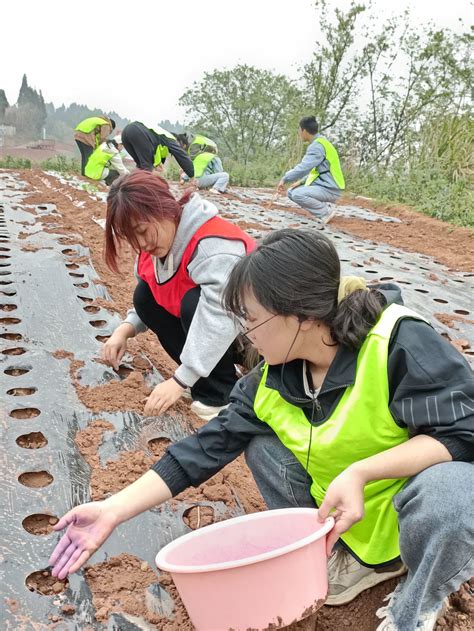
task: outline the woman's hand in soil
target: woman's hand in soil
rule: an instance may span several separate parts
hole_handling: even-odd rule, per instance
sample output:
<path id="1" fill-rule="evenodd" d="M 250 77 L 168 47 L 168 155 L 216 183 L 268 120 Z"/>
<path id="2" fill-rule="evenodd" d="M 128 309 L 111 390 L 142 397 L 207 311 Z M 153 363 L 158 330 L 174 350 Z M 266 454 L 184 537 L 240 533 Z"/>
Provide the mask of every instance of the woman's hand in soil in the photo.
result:
<path id="1" fill-rule="evenodd" d="M 104 362 L 116 370 L 118 370 L 121 360 L 126 351 L 127 345 L 127 340 L 134 335 L 135 332 L 132 325 L 125 323 L 117 328 L 109 339 L 104 344 L 101 351 L 101 356 Z"/>
<path id="2" fill-rule="evenodd" d="M 149 416 L 162 414 L 180 398 L 183 394 L 184 390 L 175 380 L 171 378 L 157 385 L 149 396 L 144 409 L 145 416 Z"/>
<path id="3" fill-rule="evenodd" d="M 66 532 L 60 540 L 52 554 L 48 564 L 53 565 L 52 575 L 61 579 L 77 571 L 104 542 L 110 535 L 119 522 L 115 512 L 107 507 L 104 502 L 92 502 L 74 508 L 63 516 L 53 528 L 57 531 L 67 528 Z"/>
<path id="4" fill-rule="evenodd" d="M 362 519 L 364 515 L 364 488 L 366 481 L 364 477 L 349 467 L 333 480 L 328 488 L 324 499 L 319 509 L 319 518 L 322 522 L 330 515 L 334 517 L 335 523 L 334 527 L 329 533 L 327 539 L 327 555 L 330 556 L 333 547 L 340 535 L 346 531 L 355 523 Z"/>

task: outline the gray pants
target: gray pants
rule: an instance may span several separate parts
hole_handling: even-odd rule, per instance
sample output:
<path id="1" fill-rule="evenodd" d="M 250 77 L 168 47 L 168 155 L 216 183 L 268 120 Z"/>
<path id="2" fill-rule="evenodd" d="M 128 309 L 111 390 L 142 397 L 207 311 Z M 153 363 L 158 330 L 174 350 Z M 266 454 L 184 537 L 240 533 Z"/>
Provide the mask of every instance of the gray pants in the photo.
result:
<path id="1" fill-rule="evenodd" d="M 218 172 L 220 173 L 209 174 L 205 174 L 198 178 L 198 185 L 199 189 L 208 188 L 212 188 L 220 192 L 225 192 L 229 182 L 229 174 L 225 172 Z"/>
<path id="2" fill-rule="evenodd" d="M 401 557 L 408 568 L 408 575 L 390 609 L 390 613 L 400 631 L 415 631 L 419 616 L 439 610 L 444 598 L 457 590 L 462 583 L 474 575 L 473 543 L 474 539 L 474 503 L 472 499 L 472 482 L 474 469 L 471 464 L 462 462 L 449 462 L 430 467 L 409 480 L 405 486 L 394 498 L 394 505 L 398 513 Z M 294 455 L 274 436 L 261 436 L 253 439 L 246 451 L 246 459 L 261 493 L 269 509 L 289 507 L 316 507 L 310 492 L 310 479 Z"/>
<path id="3" fill-rule="evenodd" d="M 316 185 L 308 186 L 301 185 L 293 189 L 287 191 L 289 199 L 290 199 L 301 207 L 309 211 L 318 218 L 322 219 L 329 214 L 330 210 L 329 203 L 338 199 L 340 192 L 334 192 L 321 186 Z"/>

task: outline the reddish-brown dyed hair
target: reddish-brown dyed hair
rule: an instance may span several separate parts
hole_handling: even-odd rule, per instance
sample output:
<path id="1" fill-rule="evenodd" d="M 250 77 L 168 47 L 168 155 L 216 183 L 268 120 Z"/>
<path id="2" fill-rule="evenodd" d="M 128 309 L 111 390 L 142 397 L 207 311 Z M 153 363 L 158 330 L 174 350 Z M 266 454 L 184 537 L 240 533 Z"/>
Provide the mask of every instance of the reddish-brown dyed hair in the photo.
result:
<path id="1" fill-rule="evenodd" d="M 154 223 L 166 219 L 173 220 L 177 226 L 180 220 L 183 206 L 189 199 L 190 193 L 185 194 L 180 200 L 176 200 L 170 190 L 167 182 L 156 174 L 142 170 L 137 170 L 129 174 L 122 176 L 113 182 L 107 197 L 107 209 L 105 231 L 105 259 L 108 266 L 114 271 L 118 271 L 117 262 L 120 240 L 126 240 L 137 253 L 139 248 L 132 226 L 142 222 Z"/>

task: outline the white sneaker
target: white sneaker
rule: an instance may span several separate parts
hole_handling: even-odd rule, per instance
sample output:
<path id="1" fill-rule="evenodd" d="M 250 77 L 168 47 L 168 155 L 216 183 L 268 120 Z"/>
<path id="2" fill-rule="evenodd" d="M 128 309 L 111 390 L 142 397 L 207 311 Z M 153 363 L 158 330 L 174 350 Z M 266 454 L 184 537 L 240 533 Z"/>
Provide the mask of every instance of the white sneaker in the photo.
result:
<path id="1" fill-rule="evenodd" d="M 401 592 L 402 587 L 400 584 L 395 590 L 384 598 L 384 601 L 388 601 L 387 605 L 377 610 L 376 615 L 378 618 L 383 619 L 375 631 L 401 631 L 393 620 L 390 612 L 390 608 L 394 601 Z M 449 604 L 448 598 L 446 598 L 439 609 L 428 614 L 424 614 L 419 617 L 416 627 L 416 631 L 433 631 L 437 621 L 445 612 Z"/>
<path id="2" fill-rule="evenodd" d="M 228 407 L 228 404 L 223 406 L 213 406 L 207 405 L 199 401 L 193 401 L 190 408 L 196 415 L 205 420 L 210 420 L 218 415 L 220 411 Z"/>
<path id="3" fill-rule="evenodd" d="M 400 576 L 408 571 L 406 567 L 402 562 L 396 562 L 386 568 L 376 570 L 372 568 L 368 568 L 362 565 L 343 548 L 338 548 L 334 554 L 328 559 L 328 574 L 329 586 L 328 597 L 324 605 L 335 606 L 339 606 L 350 602 L 355 598 L 363 591 L 391 578 Z"/>

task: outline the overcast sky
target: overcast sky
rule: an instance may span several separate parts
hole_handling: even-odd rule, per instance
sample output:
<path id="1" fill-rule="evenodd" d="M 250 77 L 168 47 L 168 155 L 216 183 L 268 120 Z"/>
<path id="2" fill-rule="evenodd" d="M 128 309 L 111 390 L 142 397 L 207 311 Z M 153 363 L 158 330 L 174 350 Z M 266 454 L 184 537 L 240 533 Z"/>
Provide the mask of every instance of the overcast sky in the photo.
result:
<path id="1" fill-rule="evenodd" d="M 206 72 L 243 63 L 274 70 L 296 78 L 298 66 L 308 61 L 320 34 L 317 9 L 313 0 L 207 0 L 201 3 L 194 0 L 117 0 L 99 3 L 95 0 L 40 0 L 8 0 L 2 3 L 0 18 L 0 88 L 5 89 L 10 105 L 16 101 L 23 73 L 27 74 L 29 85 L 42 90 L 44 98 L 57 106 L 74 102 L 116 111 L 123 116 L 153 124 L 162 119 L 184 119 L 177 101 L 184 90 Z M 377 15 L 385 17 L 398 14 L 410 3 L 414 22 L 421 24 L 433 20 L 437 26 L 459 30 L 459 18 L 463 18 L 466 24 L 474 22 L 471 0 L 450 0 L 446 2 L 431 0 L 373 0 Z M 348 7 L 349 0 L 328 0 L 330 6 Z"/>

